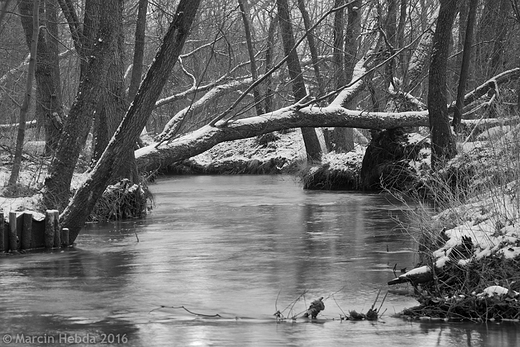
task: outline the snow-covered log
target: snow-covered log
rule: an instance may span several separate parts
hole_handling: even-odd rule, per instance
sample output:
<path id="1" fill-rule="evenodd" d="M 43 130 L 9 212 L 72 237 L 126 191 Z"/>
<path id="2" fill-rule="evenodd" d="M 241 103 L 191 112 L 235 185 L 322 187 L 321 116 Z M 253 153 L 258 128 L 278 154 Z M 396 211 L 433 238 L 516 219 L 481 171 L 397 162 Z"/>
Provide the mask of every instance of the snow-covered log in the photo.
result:
<path id="1" fill-rule="evenodd" d="M 323 108 L 315 106 L 308 106 L 303 108 L 293 105 L 268 114 L 228 122 L 226 127 L 213 127 L 208 125 L 185 135 L 170 142 L 158 145 L 154 144 L 135 151 L 137 164 L 141 171 L 152 171 L 199 154 L 222 142 L 252 137 L 274 131 L 302 127 L 347 127 L 373 129 L 383 129 L 412 126 L 428 126 L 428 111 L 395 113 L 377 112 L 368 112 L 331 106 Z"/>

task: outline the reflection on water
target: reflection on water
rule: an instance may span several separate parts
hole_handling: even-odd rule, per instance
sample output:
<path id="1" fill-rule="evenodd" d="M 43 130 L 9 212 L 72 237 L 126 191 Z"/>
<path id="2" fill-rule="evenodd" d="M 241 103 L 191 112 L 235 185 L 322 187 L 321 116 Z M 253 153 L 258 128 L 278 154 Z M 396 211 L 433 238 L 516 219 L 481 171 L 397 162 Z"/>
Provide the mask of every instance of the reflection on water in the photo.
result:
<path id="1" fill-rule="evenodd" d="M 146 220 L 89 226 L 78 238 L 76 247 L 70 250 L 0 257 L 0 334 L 18 337 L 18 345 L 28 345 L 19 337 L 48 337 L 41 345 L 67 341 L 66 338 L 93 338 L 97 341 L 132 346 L 341 346 L 349 344 L 400 346 L 514 346 L 520 341 L 515 325 L 499 324 L 484 325 L 422 322 L 410 322 L 391 317 L 394 313 L 417 303 L 410 297 L 389 294 L 383 306 L 384 316 L 379 322 L 339 321 L 340 314 L 353 310 L 367 312 L 380 289 L 386 290 L 386 283 L 391 277 L 394 264 L 410 267 L 414 264 L 413 241 L 398 229 L 393 217 L 402 215 L 398 206 L 384 195 L 340 192 L 305 192 L 288 176 L 200 176 L 164 178 L 151 187 L 155 193 L 156 207 Z M 276 323 L 272 315 L 278 309 L 299 313 L 318 296 L 325 296 L 326 309 L 319 320 Z M 219 314 L 223 318 L 197 317 L 181 307 L 193 312 L 209 315 Z M 77 345 L 92 345 L 85 341 L 77 341 Z"/>

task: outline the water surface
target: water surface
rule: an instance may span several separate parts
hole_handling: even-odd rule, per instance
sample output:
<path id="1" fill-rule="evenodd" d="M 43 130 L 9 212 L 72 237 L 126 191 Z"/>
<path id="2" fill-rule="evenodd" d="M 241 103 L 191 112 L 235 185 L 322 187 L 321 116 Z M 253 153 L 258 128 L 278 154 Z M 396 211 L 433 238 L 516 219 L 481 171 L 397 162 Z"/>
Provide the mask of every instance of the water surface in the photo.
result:
<path id="1" fill-rule="evenodd" d="M 155 207 L 145 220 L 89 226 L 78 237 L 76 247 L 70 250 L 0 257 L 0 335 L 17 338 L 11 345 L 28 345 L 27 338 L 33 338 L 34 345 L 86 345 L 99 344 L 134 346 L 347 346 L 516 346 L 520 341 L 516 325 L 414 322 L 392 317 L 394 313 L 417 304 L 413 297 L 389 293 L 381 309 L 384 313 L 380 321 L 341 321 L 339 317 L 351 310 L 367 312 L 381 290 L 377 308 L 387 290 L 386 282 L 393 277 L 392 266 L 411 267 L 415 261 L 413 239 L 399 228 L 396 218 L 404 218 L 399 204 L 383 194 L 303 191 L 298 183 L 290 176 L 181 176 L 161 179 L 151 187 L 155 195 Z M 303 320 L 277 322 L 272 315 L 278 310 L 289 316 L 300 313 L 317 297 L 324 297 L 326 308 L 317 321 Z"/>

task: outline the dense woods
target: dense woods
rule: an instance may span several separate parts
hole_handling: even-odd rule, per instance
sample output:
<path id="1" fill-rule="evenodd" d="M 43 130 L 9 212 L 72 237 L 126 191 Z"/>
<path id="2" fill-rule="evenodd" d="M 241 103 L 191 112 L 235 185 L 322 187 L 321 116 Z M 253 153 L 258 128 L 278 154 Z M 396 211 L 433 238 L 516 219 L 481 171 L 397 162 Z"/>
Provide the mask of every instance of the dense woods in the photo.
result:
<path id="1" fill-rule="evenodd" d="M 42 190 L 45 207 L 60 209 L 62 224 L 70 228 L 73 240 L 107 185 L 125 178 L 137 183 L 141 174 L 201 153 L 218 143 L 291 128 L 301 128 L 309 163 L 319 163 L 322 151 L 351 151 L 354 147 L 353 128 L 366 129 L 363 135 L 370 137 L 383 129 L 429 127 L 432 146 L 432 168 L 437 170 L 456 154 L 456 139 L 465 137 L 459 125 L 465 121 L 502 117 L 517 117 L 520 98 L 519 67 L 519 18 L 517 0 L 457 0 L 251 1 L 223 1 L 71 0 L 0 1 L 0 149 L 9 154 L 13 172 L 9 185 L 15 191 L 20 159 L 25 158 L 23 148 L 39 145 L 45 158 L 41 163 L 47 174 Z M 89 172 L 88 180 L 71 196 L 72 175 L 80 166 Z M 155 142 L 143 144 L 139 136 L 145 133 Z"/>

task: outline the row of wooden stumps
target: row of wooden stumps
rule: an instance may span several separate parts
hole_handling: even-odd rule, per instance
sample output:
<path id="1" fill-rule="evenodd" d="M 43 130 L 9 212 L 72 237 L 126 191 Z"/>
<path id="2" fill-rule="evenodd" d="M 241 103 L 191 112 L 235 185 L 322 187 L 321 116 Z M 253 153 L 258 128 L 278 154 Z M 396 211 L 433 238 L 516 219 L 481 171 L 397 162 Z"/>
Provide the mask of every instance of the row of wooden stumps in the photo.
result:
<path id="1" fill-rule="evenodd" d="M 25 250 L 43 248 L 48 249 L 66 247 L 70 246 L 69 233 L 69 228 L 60 228 L 59 223 L 59 212 L 56 210 L 47 210 L 44 218 L 35 218 L 38 214 L 34 214 L 30 211 L 18 212 L 9 211 L 9 216 L 7 224 L 3 219 L 3 212 L 0 208 L 0 253 L 15 252 Z"/>

